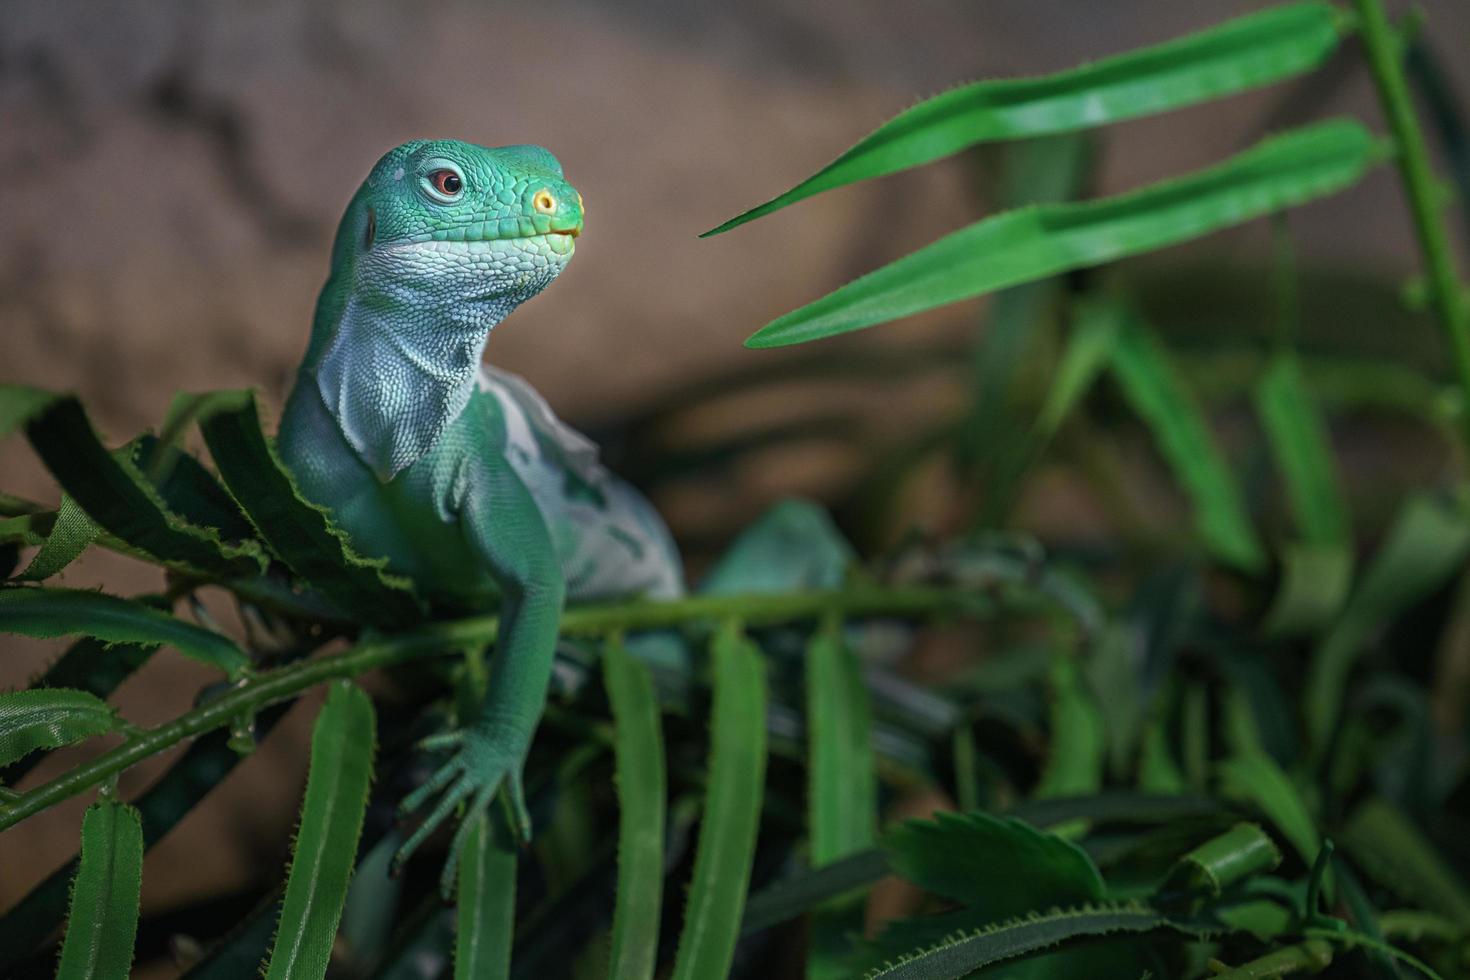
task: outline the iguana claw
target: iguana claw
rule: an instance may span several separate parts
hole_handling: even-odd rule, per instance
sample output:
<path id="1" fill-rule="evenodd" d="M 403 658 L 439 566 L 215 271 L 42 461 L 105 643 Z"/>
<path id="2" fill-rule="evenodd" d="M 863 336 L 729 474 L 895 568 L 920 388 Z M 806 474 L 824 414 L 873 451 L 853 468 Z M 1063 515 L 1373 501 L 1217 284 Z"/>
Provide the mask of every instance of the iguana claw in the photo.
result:
<path id="1" fill-rule="evenodd" d="M 396 852 L 392 871 L 396 876 L 419 846 L 439 827 L 462 802 L 467 804 L 454 833 L 440 881 L 441 895 L 447 900 L 452 897 L 460 854 L 479 813 L 488 808 L 498 790 L 504 790 L 511 814 L 511 829 L 519 843 L 531 840 L 531 822 L 523 787 L 524 749 L 516 750 L 513 741 L 491 733 L 487 727 L 477 727 L 431 736 L 418 743 L 418 748 L 428 751 L 454 750 L 454 754 L 429 779 L 402 800 L 398 814 L 403 818 L 424 806 L 439 793 L 438 802 Z"/>

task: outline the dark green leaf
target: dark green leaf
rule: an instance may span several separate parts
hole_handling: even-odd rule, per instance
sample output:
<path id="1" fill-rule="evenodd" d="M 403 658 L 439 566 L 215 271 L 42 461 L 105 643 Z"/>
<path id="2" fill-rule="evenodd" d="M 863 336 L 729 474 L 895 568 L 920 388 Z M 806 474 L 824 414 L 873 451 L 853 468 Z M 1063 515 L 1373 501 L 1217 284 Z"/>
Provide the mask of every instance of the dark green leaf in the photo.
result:
<path id="1" fill-rule="evenodd" d="M 865 974 L 867 980 L 947 980 L 965 977 L 992 964 L 1043 951 L 1067 941 L 1085 937 L 1098 937 L 1119 933 L 1142 933 L 1164 928 L 1182 929 L 1198 933 L 1182 923 L 1173 922 L 1154 909 L 1141 905 L 1101 905 L 1094 907 L 1058 910 L 951 935 L 931 946 L 918 950 Z"/>
<path id="2" fill-rule="evenodd" d="M 753 861 L 764 785 L 766 754 L 766 671 L 758 649 L 733 626 L 724 627 L 713 642 L 714 681 L 709 784 L 684 922 L 672 975 L 675 980 L 697 980 L 726 976 L 732 962 Z"/>
<path id="3" fill-rule="evenodd" d="M 1041 205 L 996 215 L 945 237 L 766 325 L 746 342 L 749 347 L 774 347 L 805 342 L 871 326 L 1010 286 L 1176 244 L 1344 189 L 1357 181 L 1384 151 L 1362 125 L 1339 119 L 1276 136 L 1216 166 L 1115 197 L 1077 203 Z"/>
<path id="4" fill-rule="evenodd" d="M 911 821 L 894 828 L 883 839 L 892 871 L 928 890 L 963 903 L 975 911 L 979 922 L 993 921 L 1052 906 L 1098 901 L 1104 894 L 1103 880 L 1090 858 L 1076 846 L 1056 835 L 1041 832 L 1015 818 L 998 818 L 980 812 L 965 814 L 937 813 L 932 821 Z"/>
<path id="5" fill-rule="evenodd" d="M 619 808 L 618 881 L 613 918 L 609 976 L 634 980 L 653 977 L 657 959 L 659 916 L 652 913 L 661 907 L 664 852 L 664 823 L 667 795 L 663 742 L 658 705 L 648 668 L 630 654 L 621 642 L 609 642 L 603 658 L 604 679 L 613 714 L 617 788 Z"/>
<path id="6" fill-rule="evenodd" d="M 247 656 L 228 637 L 178 619 L 163 611 L 135 601 L 91 591 L 40 587 L 0 589 L 0 631 L 42 638 L 70 635 L 85 635 L 109 642 L 170 645 L 191 658 L 215 666 L 233 676 L 248 666 Z"/>
<path id="7" fill-rule="evenodd" d="M 461 854 L 457 878 L 458 902 L 455 950 L 455 977 L 459 980 L 504 980 L 509 974 L 514 927 L 517 855 L 508 833 L 499 831 L 493 824 L 499 815 L 481 812 Z"/>
<path id="8" fill-rule="evenodd" d="M 187 396 L 200 402 L 191 411 L 197 416 L 214 461 L 225 483 L 262 537 L 289 568 L 360 621 L 376 625 L 405 625 L 421 617 L 407 581 L 387 574 L 384 562 L 362 558 L 351 549 L 344 533 L 334 526 L 327 511 L 304 500 L 262 432 L 254 397 L 248 390 Z"/>
<path id="9" fill-rule="evenodd" d="M 810 178 L 785 193 L 722 224 L 705 235 L 718 234 L 829 189 L 931 162 L 979 143 L 1078 130 L 1175 109 L 1273 83 L 1316 67 L 1333 51 L 1344 28 L 1344 16 L 1328 3 L 1313 2 L 1284 5 L 1225 23 L 1197 34 L 1090 63 L 1069 71 L 1035 78 L 985 80 L 956 88 L 921 103 L 895 117 Z"/>
<path id="10" fill-rule="evenodd" d="M 1374 798 L 1361 804 L 1344 827 L 1339 839 L 1347 852 L 1372 877 L 1405 899 L 1445 916 L 1458 923 L 1462 930 L 1470 930 L 1470 891 L 1452 870 L 1448 862 L 1421 833 L 1407 817 L 1385 800 Z"/>
<path id="11" fill-rule="evenodd" d="M 22 580 L 37 581 L 52 577 L 60 572 L 81 554 L 100 532 L 98 528 L 70 495 L 64 493 L 54 521 L 46 539 L 27 567 L 16 577 Z"/>
<path id="12" fill-rule="evenodd" d="M 205 572 L 226 577 L 245 577 L 259 574 L 265 567 L 265 557 L 254 543 L 228 544 L 214 530 L 196 526 L 168 510 L 156 489 L 125 454 L 113 454 L 100 443 L 79 402 L 74 397 L 54 395 L 21 386 L 0 385 L 0 417 L 24 418 L 28 437 L 39 456 L 64 489 L 97 524 L 122 541 L 164 563 L 189 572 Z"/>
<path id="13" fill-rule="evenodd" d="M 360 688 L 347 681 L 334 684 L 313 729 L 308 779 L 279 926 L 266 975 L 268 980 L 320 980 L 325 976 L 356 856 L 375 753 L 375 718 L 371 702 Z"/>
<path id="14" fill-rule="evenodd" d="M 811 862 L 817 867 L 872 846 L 876 835 L 877 787 L 871 739 L 871 712 L 868 693 L 855 655 L 845 644 L 836 625 L 817 631 L 806 652 L 806 695 L 809 731 L 809 784 L 808 795 Z"/>
<path id="15" fill-rule="evenodd" d="M 85 814 L 82 829 L 81 862 L 73 887 L 66 933 L 57 974 L 58 980 L 125 980 L 130 975 L 139 910 L 143 848 L 140 818 L 135 808 L 116 802 L 102 802 L 89 807 Z"/>
<path id="16" fill-rule="evenodd" d="M 1470 549 L 1470 519 L 1463 501 L 1418 496 L 1406 504 L 1354 588 L 1340 618 L 1315 649 L 1306 683 L 1304 712 L 1308 734 L 1314 755 L 1320 760 L 1336 726 L 1352 665 L 1372 638 L 1373 631 L 1445 584 L 1462 566 Z"/>
<path id="17" fill-rule="evenodd" d="M 34 689 L 0 693 L 0 766 L 7 765 L 39 749 L 51 749 L 74 743 L 88 737 L 113 731 L 119 726 L 114 709 L 91 694 L 77 690 Z"/>
<path id="18" fill-rule="evenodd" d="M 1131 316 L 1121 324 L 1114 348 L 1113 366 L 1127 399 L 1151 431 L 1158 448 L 1192 501 L 1196 526 L 1205 545 L 1222 562 L 1251 572 L 1265 566 L 1265 552 L 1252 526 L 1230 466 L 1209 429 L 1200 405 L 1174 368 L 1153 334 Z"/>

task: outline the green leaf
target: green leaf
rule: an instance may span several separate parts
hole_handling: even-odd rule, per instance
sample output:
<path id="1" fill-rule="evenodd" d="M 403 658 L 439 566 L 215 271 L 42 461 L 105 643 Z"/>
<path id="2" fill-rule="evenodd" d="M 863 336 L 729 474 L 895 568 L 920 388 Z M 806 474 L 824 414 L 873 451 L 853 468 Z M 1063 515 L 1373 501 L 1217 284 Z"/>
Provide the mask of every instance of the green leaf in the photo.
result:
<path id="1" fill-rule="evenodd" d="M 859 888 L 865 888 L 889 873 L 888 859 L 885 851 L 876 848 L 855 853 L 816 869 L 807 868 L 781 879 L 753 895 L 746 907 L 741 929 L 741 936 L 747 936 L 796 917 L 830 900 Z"/>
<path id="2" fill-rule="evenodd" d="M 1049 439 L 1081 400 L 1097 377 L 1111 360 L 1123 314 L 1118 304 L 1091 302 L 1079 305 L 1076 324 L 1058 362 L 1044 403 L 1035 423 L 1038 438 Z"/>
<path id="3" fill-rule="evenodd" d="M 141 824 L 137 809 L 111 800 L 88 807 L 83 819 L 80 867 L 74 881 L 66 932 L 57 973 L 58 980 L 125 980 L 130 975 L 139 910 L 143 848 Z"/>
<path id="4" fill-rule="evenodd" d="M 1264 633 L 1274 637 L 1314 632 L 1333 619 L 1341 610 L 1351 585 L 1355 557 L 1349 547 L 1341 545 L 1319 546 L 1290 542 L 1283 550 L 1281 579 L 1262 624 Z"/>
<path id="5" fill-rule="evenodd" d="M 1339 619 L 1313 652 L 1304 691 L 1306 726 L 1314 758 L 1322 759 L 1338 720 L 1347 683 L 1353 664 L 1372 638 L 1375 630 L 1442 587 L 1463 565 L 1470 550 L 1470 518 L 1464 501 L 1417 496 L 1405 505 L 1352 592 Z"/>
<path id="6" fill-rule="evenodd" d="M 613 714 L 616 781 L 619 808 L 618 879 L 613 918 L 609 976 L 634 980 L 653 977 L 657 961 L 659 916 L 653 913 L 661 907 L 664 853 L 664 825 L 667 797 L 664 751 L 659 708 L 648 668 L 630 654 L 621 641 L 609 642 L 603 658 L 604 680 Z"/>
<path id="7" fill-rule="evenodd" d="M 231 676 L 236 676 L 250 664 L 244 652 L 228 637 L 178 619 L 161 610 L 139 602 L 91 591 L 44 587 L 0 588 L 0 631 L 42 638 L 75 635 L 90 636 L 107 642 L 170 645 L 191 658 L 217 667 Z"/>
<path id="8" fill-rule="evenodd" d="M 857 330 L 1000 289 L 1172 245 L 1340 191 L 1357 181 L 1384 151 L 1367 130 L 1355 121 L 1335 120 L 1299 129 L 1267 140 L 1219 165 L 1122 195 L 1087 202 L 1047 204 L 1003 213 L 972 224 L 768 324 L 746 342 L 748 347 L 765 348 L 800 343 Z"/>
<path id="9" fill-rule="evenodd" d="M 64 493 L 52 527 L 46 539 L 28 565 L 16 578 L 29 581 L 39 581 L 56 575 L 79 556 L 97 537 L 100 530 L 70 495 Z"/>
<path id="10" fill-rule="evenodd" d="M 1307 866 L 1312 866 L 1321 848 L 1321 839 L 1314 821 L 1296 786 L 1272 759 L 1262 752 L 1237 755 L 1219 764 L 1222 794 L 1228 798 L 1252 803 L 1266 815 L 1297 852 Z"/>
<path id="11" fill-rule="evenodd" d="M 1113 366 L 1125 396 L 1152 433 L 1159 451 L 1192 501 L 1196 526 L 1204 543 L 1220 561 L 1243 570 L 1258 571 L 1266 564 L 1265 552 L 1251 524 L 1231 468 L 1210 431 L 1199 404 L 1155 338 L 1136 318 L 1129 317 L 1121 324 L 1114 349 Z"/>
<path id="12" fill-rule="evenodd" d="M 1166 883 L 1165 889 L 1199 891 L 1216 898 L 1226 888 L 1249 877 L 1272 870 L 1280 864 L 1281 854 L 1275 843 L 1258 825 L 1242 822 L 1224 833 L 1198 846 L 1180 858 Z"/>
<path id="13" fill-rule="evenodd" d="M 1264 372 L 1255 392 L 1256 404 L 1277 467 L 1282 474 L 1295 523 L 1304 541 L 1315 546 L 1342 546 L 1350 542 L 1351 530 L 1348 509 L 1332 454 L 1324 421 L 1305 384 L 1297 358 L 1290 354 L 1278 354 Z"/>
<path id="14" fill-rule="evenodd" d="M 514 930 L 517 855 L 508 833 L 498 829 L 493 822 L 499 816 L 481 812 L 461 854 L 457 879 L 458 901 L 454 967 L 456 980 L 502 980 L 509 976 Z"/>
<path id="15" fill-rule="evenodd" d="M 1346 823 L 1340 836 L 1341 844 L 1363 870 L 1403 898 L 1452 919 L 1464 930 L 1470 931 L 1470 891 L 1454 873 L 1446 860 L 1405 815 L 1385 800 L 1373 798 L 1360 805 Z"/>
<path id="16" fill-rule="evenodd" d="M 372 772 L 375 747 L 375 718 L 371 702 L 359 687 L 346 681 L 333 684 L 313 729 L 307 786 L 288 879 L 283 909 L 266 976 L 268 980 L 318 980 L 325 976 L 355 859 Z"/>
<path id="17" fill-rule="evenodd" d="M 175 402 L 197 401 L 188 411 L 198 420 L 220 475 L 263 539 L 291 570 L 360 621 L 381 626 L 400 626 L 419 621 L 421 615 L 407 580 L 387 574 L 384 560 L 369 560 L 354 553 L 344 533 L 333 524 L 328 511 L 305 500 L 262 432 L 254 395 L 246 390 L 179 397 Z"/>
<path id="18" fill-rule="evenodd" d="M 1101 787 L 1105 761 L 1106 739 L 1102 715 L 1085 685 L 1075 662 L 1070 656 L 1063 654 L 1053 657 L 1049 672 L 1050 704 L 1050 743 L 1045 764 L 1033 795 L 1039 799 L 1076 796 L 1094 793 Z"/>
<path id="19" fill-rule="evenodd" d="M 54 477 L 93 521 L 120 540 L 163 563 L 187 572 L 203 572 L 230 578 L 256 576 L 265 569 L 266 558 L 254 542 L 235 544 L 225 543 L 213 529 L 195 526 L 168 509 L 157 491 L 126 454 L 113 454 L 101 444 L 78 400 L 70 396 L 60 396 L 17 385 L 0 385 L 0 418 L 22 418 L 31 443 Z"/>
<path id="20" fill-rule="evenodd" d="M 1104 896 L 1104 883 L 1095 865 L 1082 849 L 1054 834 L 1045 833 L 1013 818 L 999 818 L 980 812 L 957 814 L 940 812 L 930 821 L 909 821 L 891 830 L 883 840 L 891 871 L 926 889 L 966 905 L 980 922 L 1000 920 L 1036 909 L 1096 901 Z"/>
<path id="21" fill-rule="evenodd" d="M 52 749 L 115 730 L 119 725 L 114 709 L 93 695 L 79 690 L 39 690 L 0 692 L 0 766 L 8 765 L 39 749 Z"/>
<path id="22" fill-rule="evenodd" d="M 673 972 L 673 980 L 696 980 L 726 976 L 732 962 L 753 861 L 763 792 L 766 757 L 766 670 L 757 648 L 732 624 L 721 629 L 713 644 L 714 682 L 709 786 L 697 846 L 693 875 Z"/>
<path id="23" fill-rule="evenodd" d="M 816 632 L 806 652 L 806 693 L 809 733 L 809 783 L 808 796 L 811 863 L 815 868 L 872 846 L 876 837 L 877 785 L 871 739 L 871 712 L 869 697 L 855 654 L 844 644 L 839 626 L 833 624 Z"/>
<path id="24" fill-rule="evenodd" d="M 986 80 L 959 87 L 922 102 L 890 120 L 822 170 L 785 193 L 722 224 L 704 235 L 721 233 L 826 190 L 921 165 L 980 143 L 1073 131 L 1167 111 L 1271 84 L 1318 66 L 1334 50 L 1345 28 L 1344 17 L 1328 3 L 1312 2 L 1285 5 L 1231 21 L 1193 35 L 1090 63 L 1069 71 L 1033 78 Z"/>
<path id="25" fill-rule="evenodd" d="M 1098 937 L 1121 933 L 1143 933 L 1167 927 L 1199 936 L 1200 930 L 1173 921 L 1152 908 L 1135 904 L 1113 904 L 1053 911 L 986 927 L 979 930 L 954 933 L 935 944 L 912 952 L 865 974 L 867 980 L 946 980 L 964 977 L 993 964 L 1033 954 L 1081 937 Z"/>

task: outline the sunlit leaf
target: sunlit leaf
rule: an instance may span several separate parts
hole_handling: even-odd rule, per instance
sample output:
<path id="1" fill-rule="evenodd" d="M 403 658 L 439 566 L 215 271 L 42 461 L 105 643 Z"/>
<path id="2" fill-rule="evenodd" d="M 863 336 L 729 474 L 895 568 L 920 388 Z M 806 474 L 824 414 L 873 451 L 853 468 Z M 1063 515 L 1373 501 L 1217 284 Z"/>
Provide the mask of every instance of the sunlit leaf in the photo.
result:
<path id="1" fill-rule="evenodd" d="M 727 626 L 716 636 L 712 651 L 714 672 L 709 784 L 681 937 L 672 974 L 674 980 L 694 980 L 726 976 L 731 965 L 753 862 L 763 790 L 766 755 L 766 671 L 758 650 L 735 627 Z"/>
<path id="2" fill-rule="evenodd" d="M 354 684 L 345 681 L 334 684 L 313 728 L 307 785 L 288 878 L 283 908 L 266 975 L 268 980 L 321 980 L 326 974 L 357 851 L 375 753 L 375 716 L 369 697 Z"/>
<path id="3" fill-rule="evenodd" d="M 1084 202 L 1041 205 L 995 215 L 945 237 L 768 324 L 747 341 L 747 346 L 761 348 L 801 343 L 868 327 L 1006 287 L 1183 242 L 1342 190 L 1357 181 L 1384 152 L 1367 130 L 1356 122 L 1337 120 L 1314 125 L 1271 138 L 1216 166 L 1114 197 Z"/>
<path id="4" fill-rule="evenodd" d="M 1285 5 L 1226 22 L 1196 34 L 1089 63 L 1075 69 L 1041 77 L 986 80 L 958 87 L 922 102 L 890 120 L 822 170 L 785 193 L 722 224 L 705 235 L 721 233 L 826 190 L 921 165 L 982 142 L 1030 137 L 1088 128 L 1170 110 L 1270 84 L 1319 66 L 1334 49 L 1345 29 L 1345 17 L 1328 3 L 1309 2 Z"/>
<path id="5" fill-rule="evenodd" d="M 143 843 L 139 813 L 134 808 L 117 802 L 101 802 L 87 809 L 83 822 L 80 866 L 73 884 L 68 923 L 57 973 L 58 980 L 125 980 L 130 975 L 139 911 Z"/>

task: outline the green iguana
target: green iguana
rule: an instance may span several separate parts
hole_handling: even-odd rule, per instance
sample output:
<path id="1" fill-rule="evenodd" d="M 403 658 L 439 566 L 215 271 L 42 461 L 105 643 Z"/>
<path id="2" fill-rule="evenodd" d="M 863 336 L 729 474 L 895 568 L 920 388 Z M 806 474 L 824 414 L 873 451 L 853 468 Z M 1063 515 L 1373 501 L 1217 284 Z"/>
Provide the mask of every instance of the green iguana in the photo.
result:
<path id="1" fill-rule="evenodd" d="M 358 552 L 387 559 L 390 570 L 410 576 L 425 594 L 461 605 L 499 603 L 502 626 L 488 694 L 479 716 L 461 729 L 428 738 L 425 748 L 452 751 L 452 758 L 403 801 L 405 812 L 438 800 L 398 853 L 400 864 L 463 802 L 469 809 L 454 835 L 444 879 L 447 890 L 472 817 L 504 789 L 523 839 L 531 834 L 521 770 L 545 700 L 563 602 L 641 596 L 671 599 L 685 589 L 680 559 L 662 519 L 638 492 L 600 466 L 595 445 L 557 419 L 542 398 L 522 379 L 480 363 L 491 328 L 554 280 L 570 260 L 583 225 L 583 202 L 550 152 L 536 146 L 485 148 L 457 141 L 413 141 L 384 155 L 350 202 L 336 237 L 329 279 L 321 292 L 308 349 L 284 412 L 277 445 L 305 497 L 330 509 Z M 851 553 L 819 509 L 794 503 L 779 507 L 743 537 L 706 586 L 726 591 L 838 585 Z"/>

